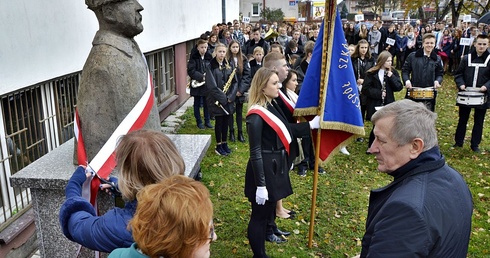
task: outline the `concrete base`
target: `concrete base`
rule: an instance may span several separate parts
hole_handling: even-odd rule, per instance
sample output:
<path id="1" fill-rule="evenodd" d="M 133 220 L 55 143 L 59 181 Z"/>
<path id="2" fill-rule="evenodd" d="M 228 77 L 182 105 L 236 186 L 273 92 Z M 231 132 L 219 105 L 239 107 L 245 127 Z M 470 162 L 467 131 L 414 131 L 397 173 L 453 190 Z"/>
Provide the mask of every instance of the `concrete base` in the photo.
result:
<path id="1" fill-rule="evenodd" d="M 73 148 L 74 144 L 72 139 L 34 162 L 11 177 L 11 184 L 15 187 L 30 188 L 32 195 L 32 201 L 36 222 L 37 235 L 41 257 L 48 257 L 52 258 L 61 257 L 75 257 L 78 251 L 79 245 L 69 240 L 62 234 L 59 222 L 58 216 L 60 208 L 65 199 L 65 195 L 64 191 L 69 179 L 76 168 L 72 163 Z M 211 135 L 168 135 L 176 145 L 181 154 L 184 159 L 186 167 L 185 175 L 195 178 L 200 169 L 200 164 L 211 142 Z M 98 197 L 100 211 L 110 209 L 114 205 L 112 199 L 107 195 L 101 193 Z M 94 257 L 94 251 L 83 251 L 79 257 Z"/>

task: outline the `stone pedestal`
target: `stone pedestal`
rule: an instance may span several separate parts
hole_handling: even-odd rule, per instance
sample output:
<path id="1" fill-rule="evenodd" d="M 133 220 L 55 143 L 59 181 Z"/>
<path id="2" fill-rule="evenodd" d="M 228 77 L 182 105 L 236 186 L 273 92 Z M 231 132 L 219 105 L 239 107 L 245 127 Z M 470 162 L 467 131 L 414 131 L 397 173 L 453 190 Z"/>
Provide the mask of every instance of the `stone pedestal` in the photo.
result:
<path id="1" fill-rule="evenodd" d="M 34 162 L 11 177 L 11 185 L 15 187 L 30 188 L 32 196 L 32 202 L 35 215 L 37 235 L 39 243 L 39 249 L 42 257 L 47 257 L 51 258 L 60 257 L 75 257 L 79 249 L 79 245 L 69 240 L 62 234 L 58 216 L 60 208 L 65 199 L 65 195 L 64 191 L 69 179 L 76 168 L 72 163 L 72 159 L 74 144 L 72 139 Z M 168 135 L 171 140 L 175 143 L 183 158 L 186 166 L 185 175 L 195 178 L 200 169 L 200 164 L 211 142 L 211 135 Z M 98 199 L 100 211 L 110 209 L 113 205 L 112 198 L 105 194 L 99 194 Z M 83 250 L 81 257 L 93 257 L 93 251 Z"/>

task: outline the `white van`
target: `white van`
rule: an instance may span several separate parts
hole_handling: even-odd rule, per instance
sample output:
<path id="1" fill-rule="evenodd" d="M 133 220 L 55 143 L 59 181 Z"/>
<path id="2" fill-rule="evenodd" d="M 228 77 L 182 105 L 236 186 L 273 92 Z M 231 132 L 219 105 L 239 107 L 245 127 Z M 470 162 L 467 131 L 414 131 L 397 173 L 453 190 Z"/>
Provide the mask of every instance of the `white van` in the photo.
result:
<path id="1" fill-rule="evenodd" d="M 399 11 L 383 12 L 382 15 L 382 20 L 384 21 L 388 21 L 405 20 L 410 20 L 410 17 L 408 13 L 405 17 L 405 11 L 401 10 L 397 10 Z"/>

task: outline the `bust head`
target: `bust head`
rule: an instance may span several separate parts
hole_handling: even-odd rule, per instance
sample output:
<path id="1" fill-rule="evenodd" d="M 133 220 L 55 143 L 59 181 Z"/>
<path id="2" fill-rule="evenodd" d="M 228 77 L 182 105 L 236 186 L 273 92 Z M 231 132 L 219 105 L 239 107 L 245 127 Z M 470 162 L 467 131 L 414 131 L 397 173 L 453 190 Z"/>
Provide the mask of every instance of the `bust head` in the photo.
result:
<path id="1" fill-rule="evenodd" d="M 94 11 L 99 22 L 100 30 L 108 30 L 125 37 L 132 38 L 143 31 L 142 18 L 140 12 L 144 9 L 137 0 L 86 0 L 87 7 L 93 11 Z"/>

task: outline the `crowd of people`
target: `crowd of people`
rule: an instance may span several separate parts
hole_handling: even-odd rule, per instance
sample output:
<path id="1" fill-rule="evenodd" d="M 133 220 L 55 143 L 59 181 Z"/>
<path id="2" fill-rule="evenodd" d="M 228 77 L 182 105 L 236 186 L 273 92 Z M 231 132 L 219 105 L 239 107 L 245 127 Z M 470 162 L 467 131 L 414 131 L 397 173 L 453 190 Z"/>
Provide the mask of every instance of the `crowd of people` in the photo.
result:
<path id="1" fill-rule="evenodd" d="M 346 42 L 352 45 L 351 58 L 360 95 L 363 118 L 373 122 L 367 153 L 376 155 L 379 171 L 392 175 L 394 181 L 385 187 L 371 191 L 364 235 L 360 257 L 400 257 L 417 255 L 423 257 L 466 257 L 471 228 L 472 204 L 471 194 L 461 175 L 446 164 L 438 146 L 436 126 L 435 95 L 427 97 L 425 88 L 433 88 L 432 93 L 441 86 L 444 69 L 444 50 L 447 43 L 452 45 L 449 58 L 453 57 L 455 40 L 450 38 L 453 32 L 437 26 L 436 34 L 427 25 L 423 34 L 420 23 L 416 27 L 389 25 L 387 29 L 379 22 L 369 29 L 364 25 L 346 24 L 345 29 Z M 320 127 L 319 115 L 308 121 L 294 117 L 293 113 L 303 78 L 313 54 L 314 43 L 318 35 L 318 25 L 298 27 L 288 24 L 271 24 L 278 34 L 270 38 L 268 26 L 235 23 L 215 25 L 198 39 L 188 62 L 189 87 L 194 100 L 194 113 L 198 129 L 214 128 L 217 154 L 224 157 L 232 153 L 226 141 L 246 142 L 248 136 L 249 156 L 244 178 L 244 193 L 252 206 L 247 235 L 254 257 L 267 257 L 265 242 L 284 243 L 290 232 L 280 230 L 275 223 L 276 218 L 294 218 L 295 212 L 282 207 L 282 200 L 293 193 L 289 173 L 296 164 L 298 175 L 303 176 L 314 164 L 311 131 Z M 66 188 L 66 200 L 60 211 L 60 224 L 65 237 L 91 249 L 111 253 L 109 257 L 185 257 L 208 258 L 211 242 L 217 239 L 212 218 L 213 210 L 209 192 L 203 184 L 184 176 L 184 161 L 173 143 L 162 133 L 144 129 L 131 132 L 121 138 L 115 151 L 117 163 L 118 186 L 126 205 L 122 208 L 114 208 L 99 216 L 96 210 L 82 195 L 82 186 L 95 175 L 84 166 L 79 166 L 73 174 Z M 456 147 L 462 146 L 469 113 L 475 107 L 475 122 L 471 143 L 472 150 L 478 152 L 490 85 L 488 36 L 477 34 L 467 56 L 462 48 L 457 69 L 452 69 L 459 92 L 479 92 L 486 97 L 484 103 L 470 104 L 460 103 L 460 122 L 455 137 Z M 394 93 L 403 89 L 404 84 L 409 99 L 396 101 Z M 247 134 L 242 133 L 243 107 L 247 100 L 249 106 L 245 117 Z M 104 184 L 102 190 L 111 188 Z M 422 94 L 414 89 L 422 88 Z"/>

